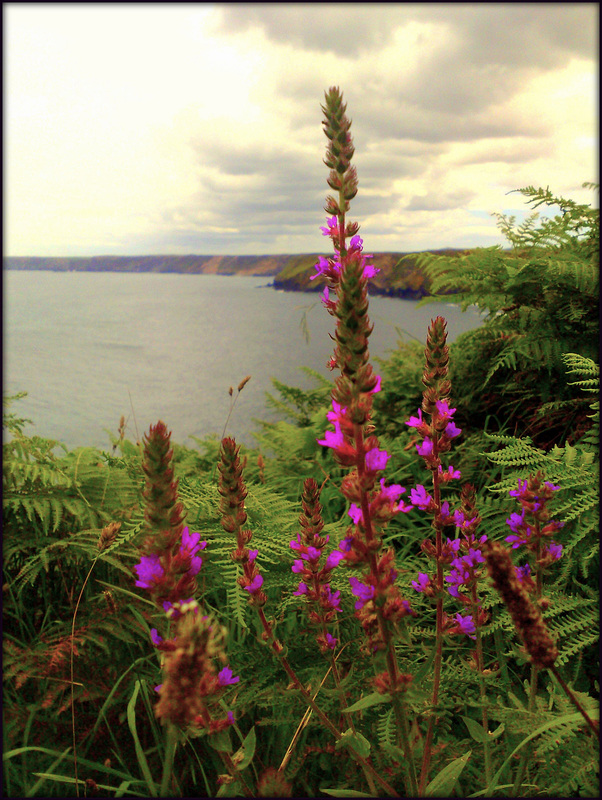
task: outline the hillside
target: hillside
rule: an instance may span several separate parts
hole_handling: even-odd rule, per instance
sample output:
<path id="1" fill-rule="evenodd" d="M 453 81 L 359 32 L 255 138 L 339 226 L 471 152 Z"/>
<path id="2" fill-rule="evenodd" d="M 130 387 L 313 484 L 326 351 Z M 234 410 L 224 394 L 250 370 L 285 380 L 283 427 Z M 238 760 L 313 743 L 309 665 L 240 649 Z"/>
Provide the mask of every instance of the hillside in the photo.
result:
<path id="1" fill-rule="evenodd" d="M 320 291 L 323 285 L 321 278 L 311 281 L 310 276 L 316 273 L 314 267 L 318 259 L 318 254 L 299 254 L 295 255 L 264 255 L 242 256 L 210 255 L 181 255 L 65 257 L 3 257 L 3 268 L 11 270 L 29 270 L 115 272 L 203 274 L 254 276 L 274 276 L 274 288 L 289 291 Z M 396 253 L 375 253 L 372 260 L 381 272 L 370 281 L 370 293 L 413 299 L 419 299 L 429 293 L 428 283 L 423 273 L 416 265 L 418 253 Z M 429 252 L 448 254 L 461 251 L 446 249 Z"/>
<path id="2" fill-rule="evenodd" d="M 375 253 L 370 261 L 381 271 L 369 282 L 370 293 L 410 299 L 420 299 L 429 293 L 428 279 L 417 265 L 418 253 L 397 253 Z M 324 284 L 322 277 L 311 280 L 311 276 L 315 274 L 314 265 L 318 259 L 317 255 L 292 256 L 283 269 L 274 279 L 274 288 L 295 291 L 320 291 Z M 448 256 L 465 251 L 449 249 L 427 251 Z"/>

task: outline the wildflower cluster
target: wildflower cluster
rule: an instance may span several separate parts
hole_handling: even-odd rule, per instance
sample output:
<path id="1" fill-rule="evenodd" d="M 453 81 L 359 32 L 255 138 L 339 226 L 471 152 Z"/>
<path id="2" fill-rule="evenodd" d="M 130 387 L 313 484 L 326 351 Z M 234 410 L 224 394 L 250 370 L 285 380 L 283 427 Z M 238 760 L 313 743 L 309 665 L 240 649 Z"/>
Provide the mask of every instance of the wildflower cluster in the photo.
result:
<path id="1" fill-rule="evenodd" d="M 322 653 L 336 648 L 337 640 L 327 629 L 327 625 L 335 621 L 337 612 L 341 612 L 339 591 L 333 592 L 329 582 L 332 571 L 345 556 L 340 550 L 334 550 L 328 555 L 323 564 L 320 564 L 324 549 L 329 540 L 329 535 L 322 536 L 323 523 L 319 499 L 320 491 L 314 479 L 307 479 L 304 483 L 302 502 L 303 511 L 299 519 L 302 531 L 290 543 L 290 547 L 298 557 L 293 563 L 292 572 L 298 575 L 301 579 L 294 594 L 306 598 L 310 607 L 309 614 L 310 621 L 318 627 L 317 641 Z"/>
<path id="2" fill-rule="evenodd" d="M 518 488 L 509 492 L 510 496 L 515 497 L 521 507 L 521 511 L 512 513 L 506 521 L 513 533 L 504 538 L 513 549 L 524 548 L 534 556 L 535 573 L 531 572 L 531 565 L 528 563 L 516 568 L 516 577 L 528 591 L 535 591 L 536 586 L 533 580 L 534 574 L 540 576 L 542 571 L 562 556 L 562 545 L 555 542 L 550 537 L 562 528 L 564 523 L 551 520 L 548 504 L 554 492 L 561 488 L 545 480 L 540 471 L 526 478 L 518 481 Z"/>
<path id="3" fill-rule="evenodd" d="M 143 466 L 146 477 L 144 496 L 146 503 L 145 517 L 148 534 L 143 546 L 144 552 L 134 569 L 137 574 L 135 585 L 148 591 L 155 601 L 162 606 L 168 619 L 175 624 L 174 636 L 165 640 L 155 627 L 151 629 L 151 639 L 155 647 L 162 652 L 163 683 L 156 687 L 160 697 L 154 711 L 158 718 L 183 728 L 191 727 L 215 734 L 232 724 L 234 719 L 230 711 L 225 718 L 218 707 L 218 702 L 226 687 L 238 681 L 227 665 L 217 672 L 214 663 L 216 658 L 225 664 L 224 643 L 225 630 L 207 616 L 200 616 L 198 604 L 193 596 L 196 590 L 196 578 L 202 566 L 201 552 L 208 543 L 201 540 L 201 534 L 183 526 L 183 510 L 178 498 L 171 462 L 170 434 L 163 423 L 151 427 L 145 439 Z"/>
<path id="4" fill-rule="evenodd" d="M 142 546 L 143 554 L 140 561 L 134 568 L 138 576 L 136 586 L 148 590 L 154 600 L 160 605 L 171 604 L 196 593 L 196 576 L 201 569 L 202 559 L 199 552 L 205 549 L 207 542 L 201 540 L 201 533 L 192 533 L 184 525 L 184 510 L 178 499 L 177 489 L 178 483 L 174 478 L 171 462 L 173 452 L 170 446 L 171 434 L 160 420 L 156 426 L 151 426 L 144 440 L 143 470 L 146 476 L 146 484 L 144 492 L 147 536 Z"/>
<path id="5" fill-rule="evenodd" d="M 477 542 L 476 533 L 480 518 L 474 504 L 474 489 L 469 484 L 463 488 L 461 508 L 451 511 L 449 502 L 441 500 L 441 486 L 461 478 L 461 472 L 449 464 L 444 470 L 440 454 L 450 451 L 452 440 L 462 433 L 453 420 L 456 409 L 449 405 L 450 382 L 447 377 L 449 356 L 445 318 L 437 317 L 429 326 L 425 351 L 425 367 L 422 378 L 424 387 L 422 406 L 405 424 L 414 429 L 421 441 L 414 446 L 432 475 L 433 489 L 432 496 L 421 483 L 411 490 L 410 499 L 413 506 L 433 515 L 433 525 L 436 531 L 436 542 L 426 539 L 420 547 L 436 564 L 436 576 L 432 579 L 428 573 L 420 573 L 412 585 L 416 591 L 442 602 L 444 594 L 444 582 L 449 584 L 446 591 L 473 612 L 464 616 L 459 612 L 452 618 L 441 612 L 441 631 L 451 635 L 460 633 L 475 639 L 475 624 L 483 624 L 488 616 L 480 608 L 476 587 L 480 575 L 479 566 L 485 562 L 478 546 L 488 538 L 484 534 Z M 442 529 L 453 525 L 462 534 L 462 538 L 442 540 Z M 451 567 L 449 574 L 443 578 L 443 566 Z"/>

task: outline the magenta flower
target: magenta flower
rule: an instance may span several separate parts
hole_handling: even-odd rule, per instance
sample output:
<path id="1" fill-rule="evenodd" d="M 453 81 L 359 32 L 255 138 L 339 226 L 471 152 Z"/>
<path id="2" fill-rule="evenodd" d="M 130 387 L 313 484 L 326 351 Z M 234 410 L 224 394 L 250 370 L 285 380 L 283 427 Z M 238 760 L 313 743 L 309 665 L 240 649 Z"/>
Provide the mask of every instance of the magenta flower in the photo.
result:
<path id="1" fill-rule="evenodd" d="M 456 613 L 455 617 L 457 625 L 450 629 L 449 633 L 462 633 L 468 636 L 472 639 L 476 639 L 476 636 L 470 635 L 475 633 L 475 625 L 471 615 L 467 615 L 466 617 L 462 617 L 460 613 Z"/>
<path id="2" fill-rule="evenodd" d="M 355 605 L 355 609 L 359 610 L 370 600 L 375 596 L 375 587 L 371 585 L 366 585 L 359 581 L 356 577 L 352 576 L 349 580 L 352 592 L 355 596 L 359 598 Z"/>
<path id="3" fill-rule="evenodd" d="M 377 377 L 376 383 L 374 387 L 369 393 L 370 394 L 375 394 L 381 391 L 382 387 L 382 383 L 380 374 Z"/>
<path id="4" fill-rule="evenodd" d="M 418 454 L 424 457 L 428 457 L 432 455 L 433 449 L 433 443 L 429 437 L 425 437 L 423 441 L 419 446 L 417 443 L 416 447 Z"/>
<path id="5" fill-rule="evenodd" d="M 324 565 L 324 570 L 329 570 L 335 568 L 340 562 L 344 558 L 344 554 L 338 550 L 333 550 L 328 556 Z"/>
<path id="6" fill-rule="evenodd" d="M 455 470 L 453 466 L 450 464 L 446 471 L 443 471 L 441 464 L 438 467 L 438 472 L 444 482 L 446 482 L 452 479 L 461 479 L 461 471 Z"/>
<path id="7" fill-rule="evenodd" d="M 305 568 L 302 560 L 300 559 L 296 559 L 293 563 L 291 569 L 294 573 L 299 574 L 303 572 Z"/>
<path id="8" fill-rule="evenodd" d="M 389 486 L 385 486 L 384 478 L 380 479 L 381 492 L 381 496 L 387 501 L 391 503 L 395 503 L 399 498 L 406 490 L 405 488 L 397 484 L 393 484 Z"/>
<path id="9" fill-rule="evenodd" d="M 248 560 L 253 562 L 256 558 L 258 554 L 258 549 L 254 549 L 249 551 Z"/>
<path id="10" fill-rule="evenodd" d="M 412 581 L 411 583 L 413 588 L 418 592 L 424 592 L 426 588 L 431 585 L 431 581 L 429 576 L 425 573 L 418 573 L 418 581 Z"/>
<path id="11" fill-rule="evenodd" d="M 422 416 L 422 410 L 420 407 L 418 410 L 418 417 L 411 416 L 409 420 L 405 422 L 406 425 L 417 428 L 424 423 Z"/>
<path id="12" fill-rule="evenodd" d="M 160 562 L 159 554 L 152 554 L 148 556 L 142 556 L 139 564 L 135 565 L 134 569 L 138 574 L 138 579 L 135 583 L 135 585 L 142 588 L 149 589 L 164 577 L 164 569 Z"/>
<path id="13" fill-rule="evenodd" d="M 436 406 L 439 416 L 441 420 L 451 420 L 457 408 L 451 408 L 450 410 L 447 400 L 436 400 Z"/>
<path id="14" fill-rule="evenodd" d="M 424 510 L 426 510 L 433 503 L 431 496 L 426 491 L 424 485 L 417 485 L 415 488 L 411 489 L 410 499 L 412 504 Z"/>
<path id="15" fill-rule="evenodd" d="M 373 448 L 365 454 L 365 463 L 367 469 L 374 472 L 385 469 L 387 462 L 390 457 L 386 451 L 382 451 L 377 448 Z"/>
<path id="16" fill-rule="evenodd" d="M 158 633 L 157 629 L 153 628 L 152 628 L 150 632 L 151 639 L 154 645 L 158 646 L 158 645 L 164 641 L 163 638 Z"/>
<path id="17" fill-rule="evenodd" d="M 519 498 L 524 498 L 528 491 L 527 486 L 529 481 L 525 478 L 526 479 L 518 479 L 518 490 L 510 490 L 508 495 Z"/>
<path id="18" fill-rule="evenodd" d="M 339 448 L 345 444 L 345 439 L 339 423 L 335 421 L 335 431 L 326 431 L 324 440 L 317 440 L 318 444 L 336 449 Z"/>
<path id="19" fill-rule="evenodd" d="M 450 421 L 447 425 L 445 429 L 445 433 L 449 438 L 453 438 L 462 433 L 461 429 L 457 427 L 453 421 Z"/>
<path id="20" fill-rule="evenodd" d="M 355 525 L 357 525 L 363 522 L 363 514 L 361 509 L 354 502 L 350 507 L 348 513 Z"/>
<path id="21" fill-rule="evenodd" d="M 260 589 L 263 583 L 263 577 L 258 573 L 247 586 L 243 587 L 252 594 L 257 593 Z"/>
<path id="22" fill-rule="evenodd" d="M 301 581 L 298 586 L 298 590 L 292 593 L 297 596 L 301 596 L 306 594 L 308 593 L 308 589 L 307 584 Z"/>
<path id="23" fill-rule="evenodd" d="M 552 541 L 545 550 L 544 552 L 546 552 L 553 556 L 554 560 L 560 559 L 562 555 L 563 546 Z"/>
<path id="24" fill-rule="evenodd" d="M 326 226 L 321 226 L 320 229 L 325 237 L 326 236 L 338 235 L 338 223 L 337 216 L 333 216 L 327 220 Z"/>
<path id="25" fill-rule="evenodd" d="M 327 419 L 334 424 L 340 424 L 341 420 L 344 419 L 347 409 L 346 407 L 342 407 L 340 404 L 333 400 L 332 402 L 333 410 L 327 413 Z"/>
<path id="26" fill-rule="evenodd" d="M 192 576 L 196 575 L 200 571 L 202 564 L 202 558 L 196 555 L 199 550 L 203 550 L 207 545 L 206 541 L 200 542 L 201 533 L 190 533 L 187 526 L 182 532 L 182 543 L 179 550 L 180 557 L 189 557 L 191 564 L 188 573 Z"/>
<path id="27" fill-rule="evenodd" d="M 218 674 L 218 679 L 220 686 L 224 687 L 230 685 L 232 685 L 236 683 L 240 680 L 239 676 L 234 677 L 231 669 L 226 666 Z"/>
<path id="28" fill-rule="evenodd" d="M 326 640 L 327 644 L 330 649 L 335 649 L 338 640 L 329 633 L 327 631 L 326 636 Z"/>

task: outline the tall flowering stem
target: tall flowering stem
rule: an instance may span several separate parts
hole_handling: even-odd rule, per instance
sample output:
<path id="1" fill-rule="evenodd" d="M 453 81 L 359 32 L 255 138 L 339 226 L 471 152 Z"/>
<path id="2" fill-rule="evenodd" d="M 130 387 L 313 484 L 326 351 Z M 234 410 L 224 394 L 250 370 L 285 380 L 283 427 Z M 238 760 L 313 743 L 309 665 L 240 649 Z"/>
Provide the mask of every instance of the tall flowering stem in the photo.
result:
<path id="1" fill-rule="evenodd" d="M 434 709 L 438 704 L 441 676 L 443 637 L 445 632 L 446 620 L 443 609 L 444 595 L 444 583 L 443 564 L 451 561 L 450 555 L 444 551 L 443 530 L 445 524 L 450 524 L 448 504 L 442 504 L 441 485 L 461 475 L 451 466 L 445 471 L 442 466 L 441 455 L 451 449 L 451 440 L 461 432 L 452 420 L 455 409 L 449 407 L 451 386 L 448 376 L 449 350 L 447 344 L 446 320 L 439 315 L 431 323 L 428 329 L 425 351 L 425 367 L 422 379 L 424 387 L 422 404 L 417 417 L 411 417 L 406 424 L 415 428 L 422 440 L 417 446 L 417 452 L 424 459 L 425 465 L 432 475 L 432 497 L 421 484 L 412 490 L 410 499 L 414 505 L 432 514 L 435 533 L 434 550 L 431 542 L 423 542 L 423 549 L 436 560 L 436 574 L 434 592 L 436 599 L 436 636 L 431 703 Z M 428 776 L 436 718 L 434 714 L 430 718 L 425 739 L 420 780 L 420 795 L 424 794 Z M 428 417 L 423 419 L 423 411 Z"/>
<path id="2" fill-rule="evenodd" d="M 417 782 L 409 740 L 409 726 L 402 697 L 412 677 L 400 673 L 394 648 L 393 629 L 406 616 L 412 613 L 408 601 L 403 599 L 395 583 L 394 550 L 382 550 L 382 535 L 387 523 L 395 514 L 411 510 L 411 506 L 398 502 L 405 489 L 400 486 L 386 486 L 382 475 L 389 457 L 379 446 L 371 421 L 373 395 L 380 390 L 380 377 L 374 374 L 369 358 L 368 341 L 372 328 L 368 315 L 368 280 L 378 272 L 363 252 L 363 241 L 358 234 L 359 224 L 345 222 L 350 202 L 357 192 L 357 173 L 350 163 L 354 150 L 346 108 L 338 88 L 332 87 L 325 95 L 323 126 L 328 142 L 325 164 L 329 167 L 328 184 L 339 196 L 327 196 L 325 210 L 332 215 L 321 232 L 332 240 L 334 257 L 319 259 L 314 277 L 322 276 L 327 281 L 322 300 L 327 310 L 336 318 L 335 351 L 329 367 L 340 370 L 332 392 L 332 410 L 327 417 L 334 427 L 318 443 L 333 449 L 335 460 L 351 470 L 342 483 L 342 492 L 351 504 L 349 513 L 354 524 L 341 547 L 346 565 L 364 567 L 362 579 L 350 578 L 351 589 L 357 598 L 356 615 L 366 635 L 365 649 L 370 653 L 383 653 L 386 670 L 374 679 L 378 691 L 391 694 L 401 743 L 407 761 L 409 794 L 416 794 Z M 336 299 L 330 299 L 329 289 L 335 290 Z"/>
<path id="3" fill-rule="evenodd" d="M 243 575 L 238 578 L 238 582 L 242 589 L 249 593 L 249 603 L 256 609 L 263 631 L 262 637 L 308 705 L 337 741 L 344 739 L 342 734 L 320 708 L 300 680 L 288 661 L 285 647 L 276 637 L 272 623 L 267 619 L 263 608 L 268 599 L 262 589 L 263 578 L 256 565 L 258 549 L 249 550 L 247 546 L 252 539 L 252 531 L 242 528 L 248 519 L 243 506 L 247 493 L 244 481 L 242 465 L 239 456 L 239 448 L 233 438 L 224 438 L 222 444 L 218 465 L 219 479 L 218 489 L 221 496 L 222 527 L 227 532 L 235 535 L 237 546 L 230 556 L 242 565 Z M 354 752 L 354 757 L 363 769 L 369 773 L 370 777 L 392 796 L 397 796 L 395 790 L 378 774 L 367 760 Z M 315 518 L 315 514 L 311 514 L 313 521 L 307 520 L 308 527 L 319 524 Z"/>

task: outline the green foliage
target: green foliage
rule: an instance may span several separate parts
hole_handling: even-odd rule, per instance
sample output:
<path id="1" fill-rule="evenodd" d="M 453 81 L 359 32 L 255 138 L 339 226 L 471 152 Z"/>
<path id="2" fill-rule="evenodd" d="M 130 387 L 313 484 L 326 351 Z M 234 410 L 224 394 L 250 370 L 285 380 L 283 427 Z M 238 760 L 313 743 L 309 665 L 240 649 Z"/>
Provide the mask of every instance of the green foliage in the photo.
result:
<path id="1" fill-rule="evenodd" d="M 572 353 L 592 359 L 597 357 L 598 323 L 598 254 L 599 210 L 554 196 L 547 190 L 526 187 L 520 191 L 533 206 L 559 206 L 561 213 L 553 218 L 540 220 L 536 212 L 517 228 L 514 218 L 497 215 L 500 228 L 512 245 L 508 251 L 500 247 L 480 248 L 450 258 L 425 254 L 421 262 L 432 281 L 433 297 L 425 300 L 442 299 L 446 291 L 455 290 L 463 309 L 475 304 L 486 313 L 484 325 L 459 337 L 452 347 L 451 376 L 455 400 L 463 417 L 479 425 L 488 413 L 502 414 L 510 428 L 533 436 L 545 446 L 551 446 L 572 431 L 579 437 L 587 427 L 583 403 L 556 405 L 570 399 L 563 354 Z"/>

